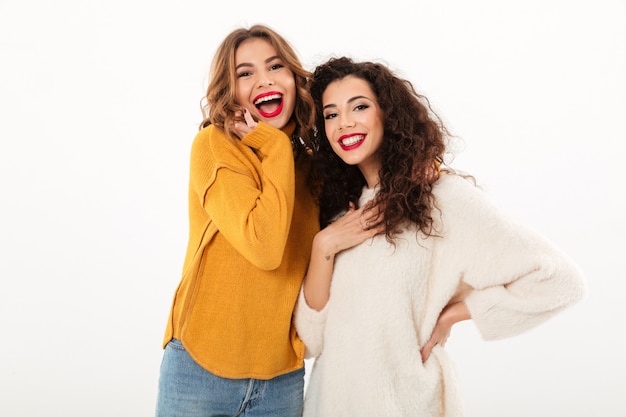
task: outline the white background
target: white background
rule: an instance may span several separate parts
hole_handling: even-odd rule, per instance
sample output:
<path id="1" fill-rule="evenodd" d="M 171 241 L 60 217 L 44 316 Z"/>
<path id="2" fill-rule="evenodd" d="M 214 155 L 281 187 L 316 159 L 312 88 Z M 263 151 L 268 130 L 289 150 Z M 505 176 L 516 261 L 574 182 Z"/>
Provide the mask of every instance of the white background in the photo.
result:
<path id="1" fill-rule="evenodd" d="M 162 337 L 174 289 L 179 281 L 187 235 L 186 199 L 189 149 L 201 118 L 198 104 L 205 90 L 209 63 L 218 43 L 233 28 L 259 22 L 271 25 L 291 41 L 309 70 L 333 54 L 386 62 L 428 96 L 459 139 L 453 167 L 473 173 L 497 202 L 557 243 L 577 261 L 588 277 L 589 298 L 544 325 L 519 337 L 497 342 L 483 342 L 470 321 L 454 328 L 448 347 L 458 367 L 468 417 L 626 416 L 626 283 L 624 169 L 626 134 L 626 1 L 618 0 L 434 1 L 333 2 L 257 1 L 158 1 L 0 0 L 0 415 L 4 417 L 37 416 L 153 416 Z"/>

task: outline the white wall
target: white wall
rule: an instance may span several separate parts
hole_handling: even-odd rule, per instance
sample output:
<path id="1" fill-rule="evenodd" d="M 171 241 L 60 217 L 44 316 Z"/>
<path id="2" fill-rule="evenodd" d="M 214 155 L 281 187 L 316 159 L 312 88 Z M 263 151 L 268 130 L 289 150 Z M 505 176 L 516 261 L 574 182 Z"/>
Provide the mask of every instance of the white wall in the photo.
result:
<path id="1" fill-rule="evenodd" d="M 174 289 L 179 281 L 187 234 L 186 201 L 189 147 L 201 118 L 198 105 L 205 88 L 208 65 L 218 42 L 234 27 L 260 22 L 270 24 L 292 41 L 309 69 L 333 54 L 348 54 L 358 59 L 384 60 L 425 93 L 462 141 L 453 166 L 471 172 L 502 205 L 563 247 L 587 273 L 589 298 L 543 326 L 516 338 L 498 342 L 483 342 L 470 322 L 456 327 L 447 346 L 458 366 L 468 417 L 626 416 L 625 280 L 624 161 L 626 98 L 626 4 L 625 0 L 425 1 L 346 2 L 238 1 L 215 5 L 208 1 L 158 1 L 0 0 L 0 416 L 153 416 L 163 331 Z"/>

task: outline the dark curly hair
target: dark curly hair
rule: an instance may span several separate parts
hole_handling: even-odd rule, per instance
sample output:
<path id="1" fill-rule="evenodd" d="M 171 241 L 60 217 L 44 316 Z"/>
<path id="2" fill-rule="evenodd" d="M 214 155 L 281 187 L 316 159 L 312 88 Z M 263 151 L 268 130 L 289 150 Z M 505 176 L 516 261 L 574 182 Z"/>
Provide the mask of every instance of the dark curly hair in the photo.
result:
<path id="1" fill-rule="evenodd" d="M 325 227 L 339 214 L 347 209 L 352 201 L 358 208 L 358 201 L 366 182 L 358 167 L 344 163 L 331 148 L 325 130 L 323 113 L 322 95 L 330 83 L 348 76 L 360 78 L 368 82 L 376 96 L 384 115 L 384 136 L 381 148 L 381 164 L 377 196 L 373 203 L 382 207 L 387 239 L 392 242 L 402 222 L 411 221 L 425 234 L 432 235 L 432 185 L 440 175 L 438 169 L 442 164 L 449 134 L 440 117 L 433 111 L 427 98 L 417 93 L 412 83 L 397 76 L 385 65 L 373 62 L 356 62 L 347 57 L 332 58 L 316 68 L 309 83 L 309 89 L 316 104 L 317 153 L 316 160 L 320 184 L 319 192 L 320 216 L 321 227 Z"/>

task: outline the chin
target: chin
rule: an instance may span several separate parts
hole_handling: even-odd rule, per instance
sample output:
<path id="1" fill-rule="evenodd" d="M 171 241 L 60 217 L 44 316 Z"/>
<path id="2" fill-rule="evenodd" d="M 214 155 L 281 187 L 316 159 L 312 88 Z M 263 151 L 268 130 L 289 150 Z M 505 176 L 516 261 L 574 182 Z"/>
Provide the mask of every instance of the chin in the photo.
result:
<path id="1" fill-rule="evenodd" d="M 289 120 L 279 116 L 271 119 L 264 120 L 265 123 L 269 124 L 269 125 L 278 129 L 282 129 L 285 125 L 286 126 Z"/>

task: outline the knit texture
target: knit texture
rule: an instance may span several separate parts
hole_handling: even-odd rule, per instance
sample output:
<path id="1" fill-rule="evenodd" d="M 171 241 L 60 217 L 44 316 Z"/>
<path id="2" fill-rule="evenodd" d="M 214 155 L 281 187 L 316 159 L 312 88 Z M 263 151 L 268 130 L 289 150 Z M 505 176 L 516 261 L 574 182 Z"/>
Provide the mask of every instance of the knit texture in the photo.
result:
<path id="1" fill-rule="evenodd" d="M 460 176 L 443 174 L 433 189 L 437 208 L 433 212 L 437 237 L 426 238 L 411 227 L 404 228 L 395 248 L 380 235 L 337 255 L 331 286 L 331 296 L 325 307 L 319 312 L 309 308 L 301 291 L 295 315 L 296 327 L 307 347 L 307 356 L 315 358 L 305 398 L 304 417 L 333 416 L 458 417 L 463 414 L 454 366 L 445 349 L 436 345 L 428 360 L 422 364 L 420 350 L 427 341 L 443 308 L 450 302 L 464 300 L 480 332 L 486 340 L 512 336 L 538 325 L 583 297 L 586 290 L 581 271 L 567 256 L 535 232 L 503 214 L 481 190 Z M 374 197 L 376 190 L 366 189 L 360 199 L 362 204 Z"/>
<path id="2" fill-rule="evenodd" d="M 290 138 L 295 126 L 291 124 L 281 131 L 262 122 L 241 140 L 225 136 L 224 132 L 211 125 L 199 132 L 192 145 L 189 190 L 189 239 L 181 281 L 176 291 L 164 339 L 164 345 L 173 337 L 179 339 L 196 362 L 215 375 L 228 378 L 248 378 L 267 379 L 301 368 L 304 363 L 304 345 L 297 336 L 292 323 L 292 313 L 309 259 L 312 239 L 319 229 L 317 205 L 306 184 L 306 166 L 295 166 Z"/>

